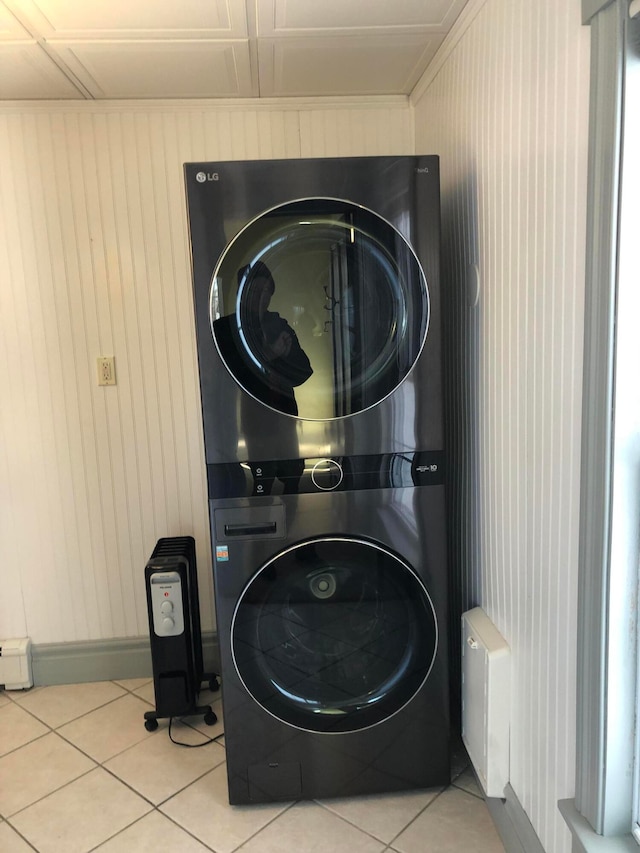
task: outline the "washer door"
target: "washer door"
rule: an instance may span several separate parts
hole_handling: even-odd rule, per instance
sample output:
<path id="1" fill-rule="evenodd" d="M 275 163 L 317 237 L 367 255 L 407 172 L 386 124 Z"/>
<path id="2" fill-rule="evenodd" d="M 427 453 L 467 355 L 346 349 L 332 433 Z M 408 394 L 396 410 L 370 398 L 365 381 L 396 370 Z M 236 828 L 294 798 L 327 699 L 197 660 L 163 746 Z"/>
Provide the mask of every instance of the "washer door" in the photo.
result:
<path id="1" fill-rule="evenodd" d="M 232 650 L 236 669 L 247 690 L 264 709 L 279 719 L 301 729 L 319 732 L 348 732 L 378 724 L 400 709 L 415 695 L 428 676 L 435 657 L 438 633 L 434 608 L 426 590 L 412 569 L 399 557 L 372 542 L 347 538 L 322 538 L 302 542 L 267 562 L 245 588 L 236 608 L 232 625 Z"/>
<path id="2" fill-rule="evenodd" d="M 426 338 L 429 314 L 428 292 L 424 273 L 410 245 L 393 225 L 369 210 L 347 201 L 315 198 L 296 201 L 269 210 L 250 223 L 229 243 L 214 272 L 210 294 L 210 315 L 213 337 L 222 359 L 238 384 L 250 395 L 279 412 L 312 420 L 340 418 L 368 409 L 389 395 L 406 377 L 420 353 Z"/>

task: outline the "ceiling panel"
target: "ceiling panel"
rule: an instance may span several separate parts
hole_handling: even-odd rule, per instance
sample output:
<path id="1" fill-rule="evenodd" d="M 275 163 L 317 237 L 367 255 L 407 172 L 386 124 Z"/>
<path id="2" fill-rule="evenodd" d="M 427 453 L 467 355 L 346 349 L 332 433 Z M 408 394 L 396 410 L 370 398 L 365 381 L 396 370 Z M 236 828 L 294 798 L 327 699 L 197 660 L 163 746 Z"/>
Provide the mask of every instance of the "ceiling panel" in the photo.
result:
<path id="1" fill-rule="evenodd" d="M 23 28 L 15 17 L 5 6 L 0 4 L 0 42 L 7 40 L 24 40 L 33 41 L 28 31 Z"/>
<path id="2" fill-rule="evenodd" d="M 71 0 L 4 0 L 7 6 L 28 26 L 48 40 L 66 39 L 135 38 L 145 35 L 152 37 L 239 38 L 247 36 L 247 26 L 245 0 L 164 0 L 160 3 L 153 0 L 110 0 L 106 2 Z"/>
<path id="3" fill-rule="evenodd" d="M 422 71 L 436 51 L 441 39 L 404 36 L 380 36 L 373 38 L 261 39 L 259 43 L 259 71 L 262 96 L 344 95 L 408 94 L 416 84 Z"/>
<path id="4" fill-rule="evenodd" d="M 56 46 L 56 51 L 94 98 L 206 98 L 247 97 L 252 95 L 248 42 L 213 42 L 200 40 L 160 42 L 156 41 L 126 42 L 77 42 Z"/>
<path id="5" fill-rule="evenodd" d="M 44 100 L 73 99 L 83 98 L 82 93 L 69 80 L 43 50 L 38 44 L 0 44 L 0 100 L 17 99 L 40 99 Z"/>
<path id="6" fill-rule="evenodd" d="M 7 0 L 0 0 L 0 99 L 61 98 L 223 98 L 410 94 L 468 0 L 235 0 Z"/>
<path id="7" fill-rule="evenodd" d="M 258 32 L 262 36 L 314 34 L 357 30 L 362 32 L 378 28 L 389 30 L 407 29 L 442 32 L 447 31 L 456 19 L 467 0 L 397 0 L 382 2 L 378 0 L 313 0 L 260 0 L 258 7 Z"/>

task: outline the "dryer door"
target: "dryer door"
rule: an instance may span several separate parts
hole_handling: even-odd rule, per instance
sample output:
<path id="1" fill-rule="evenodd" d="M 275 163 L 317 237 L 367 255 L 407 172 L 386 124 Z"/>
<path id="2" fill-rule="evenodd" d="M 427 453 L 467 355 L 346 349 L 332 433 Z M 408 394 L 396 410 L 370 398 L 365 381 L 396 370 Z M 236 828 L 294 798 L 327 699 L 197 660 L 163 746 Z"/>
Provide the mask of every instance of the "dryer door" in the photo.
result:
<path id="1" fill-rule="evenodd" d="M 411 247 L 395 227 L 370 210 L 347 201 L 317 198 L 294 201 L 267 211 L 241 230 L 225 250 L 214 271 L 210 294 L 210 317 L 213 336 L 221 357 L 237 383 L 252 396 L 277 411 L 311 420 L 323 420 L 347 416 L 370 408 L 390 394 L 408 374 L 424 346 L 429 318 L 429 297 L 424 273 Z"/>
<path id="2" fill-rule="evenodd" d="M 371 541 L 334 537 L 308 540 L 286 550 L 265 564 L 245 588 L 236 608 L 232 626 L 232 649 L 236 669 L 247 690 L 262 707 L 279 719 L 301 729 L 319 732 L 344 732 L 362 729 L 382 722 L 409 702 L 427 679 L 435 657 L 439 632 L 430 596 L 413 570 L 396 555 Z"/>

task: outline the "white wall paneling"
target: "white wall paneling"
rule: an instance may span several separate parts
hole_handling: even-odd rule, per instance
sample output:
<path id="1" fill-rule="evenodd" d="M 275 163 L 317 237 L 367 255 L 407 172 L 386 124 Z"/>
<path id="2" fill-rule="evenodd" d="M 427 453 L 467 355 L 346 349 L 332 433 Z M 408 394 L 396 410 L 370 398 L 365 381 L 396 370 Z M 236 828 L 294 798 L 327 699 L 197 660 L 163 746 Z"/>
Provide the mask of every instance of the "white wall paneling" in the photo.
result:
<path id="1" fill-rule="evenodd" d="M 488 0 L 474 3 L 463 30 L 452 32 L 448 49 L 434 60 L 435 72 L 419 86 L 415 100 L 416 150 L 441 154 L 446 295 L 449 299 L 448 362 L 453 380 L 448 404 L 452 427 L 451 443 L 455 458 L 452 550 L 458 607 L 482 606 L 511 646 L 513 661 L 510 782 L 548 853 L 568 853 L 571 839 L 557 809 L 557 800 L 574 792 L 575 680 L 580 437 L 588 89 L 588 32 L 581 27 L 578 0 L 542 0 L 538 5 Z M 478 265 L 481 285 L 478 307 L 469 306 L 467 290 L 471 265 Z"/>
<path id="2" fill-rule="evenodd" d="M 0 601 L 0 636 L 30 635 L 36 643 L 143 636 L 148 630 L 143 577 L 145 562 L 159 536 L 194 535 L 197 543 L 204 628 L 213 627 L 210 550 L 182 164 L 194 160 L 412 153 L 411 120 L 407 100 L 401 97 L 347 101 L 227 102 L 113 102 L 102 104 L 5 104 L 0 107 L 0 350 L 3 360 L 0 418 L 0 561 L 4 591 Z M 97 387 L 96 356 L 115 355 L 117 386 Z"/>

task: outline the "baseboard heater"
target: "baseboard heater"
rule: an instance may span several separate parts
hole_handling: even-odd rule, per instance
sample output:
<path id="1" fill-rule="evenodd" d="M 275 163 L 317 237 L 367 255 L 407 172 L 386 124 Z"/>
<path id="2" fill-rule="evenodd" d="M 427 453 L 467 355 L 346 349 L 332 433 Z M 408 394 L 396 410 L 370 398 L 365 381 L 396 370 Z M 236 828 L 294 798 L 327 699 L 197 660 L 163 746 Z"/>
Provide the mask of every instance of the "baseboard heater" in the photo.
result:
<path id="1" fill-rule="evenodd" d="M 25 689 L 33 686 L 31 658 L 31 641 L 28 637 L 18 639 L 0 640 L 0 685 L 9 690 Z"/>
<path id="2" fill-rule="evenodd" d="M 462 738 L 485 795 L 489 797 L 503 798 L 505 788 L 509 781 L 510 672 L 511 662 L 509 646 L 495 626 L 481 608 L 477 607 L 464 613 L 462 617 Z"/>

